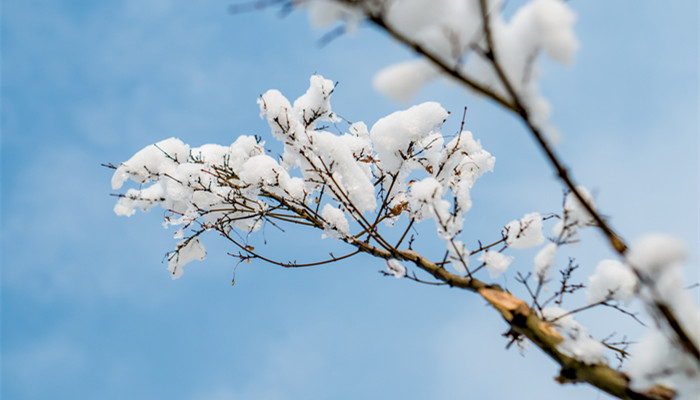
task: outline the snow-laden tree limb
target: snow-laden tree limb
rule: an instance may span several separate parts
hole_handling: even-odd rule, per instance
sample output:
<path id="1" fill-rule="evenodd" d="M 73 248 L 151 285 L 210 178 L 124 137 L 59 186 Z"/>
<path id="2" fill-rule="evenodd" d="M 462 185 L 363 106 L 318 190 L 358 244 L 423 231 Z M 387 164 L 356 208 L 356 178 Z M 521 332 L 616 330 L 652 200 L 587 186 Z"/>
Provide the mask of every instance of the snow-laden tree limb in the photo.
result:
<path id="1" fill-rule="evenodd" d="M 392 75 L 410 76 L 415 83 L 412 92 L 421 84 L 443 74 L 463 84 L 467 88 L 487 97 L 519 117 L 539 146 L 562 182 L 590 217 L 593 225 L 604 234 L 610 245 L 620 256 L 650 294 L 646 299 L 652 313 L 677 345 L 693 360 L 695 370 L 700 369 L 700 336 L 695 319 L 684 322 L 660 292 L 643 259 L 636 262 L 630 258 L 627 244 L 594 206 L 589 197 L 574 180 L 552 146 L 556 139 L 556 134 L 547 122 L 548 105 L 538 93 L 532 72 L 539 53 L 545 52 L 556 61 L 569 62 L 577 44 L 572 28 L 575 15 L 562 0 L 536 0 L 525 3 L 507 23 L 500 12 L 505 3 L 501 0 L 470 0 L 463 2 L 442 1 L 428 4 L 415 1 L 352 1 L 348 0 L 332 1 L 309 1 L 310 7 L 325 9 L 326 14 L 335 12 L 335 18 L 344 18 L 355 24 L 364 18 L 422 56 L 431 68 L 414 62 L 390 73 L 378 74 L 376 85 L 391 95 L 405 98 L 399 88 L 391 84 Z M 329 3 L 336 3 L 335 9 Z"/>
<path id="2" fill-rule="evenodd" d="M 180 226 L 174 237 L 180 241 L 167 260 L 173 279 L 181 276 L 186 263 L 206 257 L 202 235 L 214 230 L 238 249 L 230 255 L 242 261 L 258 260 L 284 267 L 314 267 L 365 253 L 387 261 L 387 275 L 429 284 L 447 285 L 477 293 L 496 309 L 508 325 L 511 343 L 529 340 L 560 365 L 559 383 L 585 382 L 621 399 L 667 399 L 692 395 L 700 386 L 700 323 L 696 309 L 685 293 L 679 271 L 685 248 L 675 239 L 653 234 L 629 247 L 597 209 L 589 192 L 575 182 L 553 147 L 559 132 L 548 122 L 550 109 L 537 86 L 539 56 L 544 53 L 557 62 L 570 62 L 578 45 L 573 30 L 574 12 L 561 0 L 534 0 L 525 3 L 507 20 L 501 12 L 504 1 L 482 0 L 422 2 L 417 0 L 309 0 L 282 4 L 307 6 L 314 21 L 322 23 L 342 19 L 350 29 L 366 20 L 417 52 L 419 59 L 392 66 L 378 74 L 374 85 L 394 98 L 407 99 L 425 82 L 443 75 L 484 96 L 520 118 L 568 191 L 561 213 L 545 216 L 533 212 L 504 225 L 500 235 L 470 251 L 461 233 L 472 203 L 470 194 L 477 180 L 492 170 L 496 159 L 466 130 L 449 139 L 440 132 L 448 113 L 436 102 L 427 102 L 386 116 L 369 127 L 362 122 L 352 123 L 343 134 L 332 133 L 321 123 L 340 123 L 329 102 L 336 85 L 320 76 L 312 76 L 308 91 L 292 103 L 276 89 L 264 93 L 258 101 L 262 117 L 268 121 L 273 137 L 282 143 L 285 152 L 277 159 L 266 154 L 264 143 L 256 137 L 242 136 L 229 146 L 207 145 L 193 148 L 172 137 L 144 149 L 117 167 L 111 183 L 116 191 L 129 179 L 140 185 L 121 194 L 114 211 L 123 216 L 160 205 L 168 211 L 164 226 Z M 317 229 L 326 237 L 344 242 L 351 248 L 346 254 L 301 264 L 286 260 L 276 260 L 250 245 L 247 237 L 265 225 L 293 224 Z M 587 303 L 571 310 L 562 309 L 562 298 L 585 287 L 572 278 L 577 266 L 570 259 L 567 268 L 560 268 L 560 288 L 547 298 L 544 293 L 557 267 L 557 255 L 579 240 L 578 232 L 589 227 L 599 229 L 622 260 L 603 260 L 589 280 Z M 606 306 L 641 321 L 621 304 L 640 298 L 656 323 L 634 353 L 602 340 L 595 340 L 574 317 L 576 313 Z M 512 251 L 542 246 L 532 262 L 533 272 L 516 276 L 531 298 L 530 304 L 484 279 L 484 268 L 492 279 L 505 272 L 517 256 Z M 412 249 L 413 237 L 405 241 L 416 221 L 431 220 L 445 247 L 441 255 L 421 254 Z M 624 359 L 631 355 L 628 372 L 617 371 L 608 364 L 609 352 Z M 546 239 L 542 229 L 552 221 L 552 236 Z M 268 2 L 252 2 L 248 5 L 266 6 Z M 427 273 L 429 278 L 419 277 L 415 271 Z M 398 231 L 394 238 L 386 231 Z"/>

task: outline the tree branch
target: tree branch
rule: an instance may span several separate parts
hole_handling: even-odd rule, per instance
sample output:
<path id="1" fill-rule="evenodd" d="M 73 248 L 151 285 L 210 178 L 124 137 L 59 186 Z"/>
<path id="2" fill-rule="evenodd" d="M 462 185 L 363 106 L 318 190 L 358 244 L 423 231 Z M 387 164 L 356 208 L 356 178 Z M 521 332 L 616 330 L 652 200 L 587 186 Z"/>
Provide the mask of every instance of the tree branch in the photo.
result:
<path id="1" fill-rule="evenodd" d="M 376 26 L 390 35 L 394 39 L 410 48 L 415 52 L 430 61 L 447 75 L 453 78 L 468 88 L 492 100 L 501 106 L 517 115 L 525 125 L 564 185 L 570 190 L 593 219 L 597 228 L 603 233 L 612 249 L 618 253 L 622 259 L 626 260 L 641 282 L 645 281 L 644 276 L 627 259 L 628 247 L 623 240 L 606 221 L 584 197 L 568 171 L 547 141 L 541 131 L 532 120 L 524 104 L 498 62 L 497 56 L 494 50 L 494 43 L 489 22 L 489 16 L 485 0 L 480 0 L 481 11 L 484 24 L 484 32 L 488 48 L 483 52 L 490 61 L 511 99 L 510 101 L 487 87 L 482 85 L 466 75 L 456 67 L 448 64 L 429 49 L 417 43 L 388 24 L 381 15 L 365 7 L 363 10 L 368 20 Z M 676 337 L 676 341 L 700 364 L 700 351 L 689 335 L 684 329 L 668 305 L 658 301 L 654 301 L 653 306 L 658 316 L 665 321 Z"/>
<path id="2" fill-rule="evenodd" d="M 392 258 L 411 262 L 437 279 L 451 286 L 477 293 L 499 312 L 512 331 L 527 338 L 561 366 L 561 371 L 557 381 L 561 383 L 572 383 L 585 382 L 621 399 L 638 400 L 671 400 L 675 393 L 671 390 L 658 385 L 646 392 L 633 391 L 629 385 L 629 377 L 605 364 L 588 364 L 565 354 L 558 350 L 557 345 L 563 341 L 563 337 L 548 322 L 541 319 L 536 311 L 528 306 L 525 302 L 505 291 L 497 285 L 491 285 L 477 279 L 465 277 L 453 274 L 412 250 L 398 250 L 388 251 L 360 241 L 350 243 L 360 250 L 376 257 L 387 259 Z"/>

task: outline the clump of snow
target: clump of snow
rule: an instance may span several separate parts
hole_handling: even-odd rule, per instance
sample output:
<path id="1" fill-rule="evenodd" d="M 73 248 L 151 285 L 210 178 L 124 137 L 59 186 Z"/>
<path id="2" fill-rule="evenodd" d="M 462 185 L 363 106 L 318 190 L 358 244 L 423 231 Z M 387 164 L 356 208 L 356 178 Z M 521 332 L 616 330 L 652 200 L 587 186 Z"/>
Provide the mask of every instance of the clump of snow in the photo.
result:
<path id="1" fill-rule="evenodd" d="M 508 256 L 496 251 L 492 251 L 486 250 L 480 255 L 479 260 L 483 262 L 489 272 L 490 277 L 493 279 L 498 278 L 501 274 L 505 272 L 513 260 L 513 256 Z"/>
<path id="2" fill-rule="evenodd" d="M 263 154 L 264 141 L 259 143 L 254 136 L 242 135 L 237 138 L 229 147 L 228 153 L 224 156 L 226 159 L 224 163 L 220 164 L 208 160 L 209 163 L 236 168 L 244 163 L 248 159 L 257 155 Z"/>
<path id="3" fill-rule="evenodd" d="M 280 178 L 280 174 L 287 174 L 272 157 L 263 154 L 249 158 L 242 166 L 238 174 L 243 182 L 253 185 L 264 187 L 272 185 L 279 185 Z"/>
<path id="4" fill-rule="evenodd" d="M 427 61 L 420 59 L 397 63 L 384 68 L 377 73 L 373 79 L 373 85 L 376 90 L 398 102 L 408 102 L 413 98 L 423 85 L 438 77 L 439 73 L 436 68 Z"/>
<path id="5" fill-rule="evenodd" d="M 257 102 L 261 111 L 261 116 L 266 118 L 273 134 L 276 139 L 283 142 L 287 139 L 287 133 L 293 128 L 290 114 L 293 110 L 289 100 L 276 89 L 272 89 L 261 95 Z M 289 139 L 294 139 L 292 136 Z"/>
<path id="6" fill-rule="evenodd" d="M 335 239 L 341 239 L 348 235 L 349 229 L 349 223 L 343 211 L 338 208 L 333 206 L 330 204 L 326 204 L 322 210 L 321 215 L 327 224 L 325 227 L 325 235 Z"/>
<path id="7" fill-rule="evenodd" d="M 559 307 L 545 307 L 542 311 L 542 316 L 545 321 L 553 321 L 552 323 L 562 335 L 565 339 L 556 346 L 562 352 L 576 359 L 589 364 L 606 363 L 606 358 L 604 354 L 605 348 L 603 344 L 590 336 L 587 329 L 575 320 L 573 315 L 567 314 L 567 311 Z"/>
<path id="8" fill-rule="evenodd" d="M 438 157 L 443 143 L 442 136 L 438 133 L 448 114 L 437 102 L 426 102 L 402 111 L 398 111 L 382 118 L 373 125 L 370 131 L 370 137 L 374 144 L 374 148 L 380 160 L 380 167 L 389 173 L 398 172 L 401 167 L 409 167 L 404 164 L 413 153 L 423 153 L 425 158 Z"/>
<path id="9" fill-rule="evenodd" d="M 340 120 L 331 110 L 330 101 L 330 97 L 335 87 L 333 82 L 318 75 L 313 75 L 310 79 L 310 85 L 306 93 L 300 97 L 294 102 L 293 109 L 296 117 L 300 119 L 306 127 L 313 127 L 317 121 L 322 121 L 335 122 Z"/>
<path id="10" fill-rule="evenodd" d="M 588 278 L 588 282 L 586 294 L 587 300 L 589 304 L 610 300 L 616 300 L 621 301 L 627 304 L 634 298 L 638 282 L 636 277 L 631 269 L 620 262 L 616 260 L 607 259 L 599 262 L 593 274 Z"/>
<path id="11" fill-rule="evenodd" d="M 578 233 L 579 229 L 596 224 L 593 218 L 572 191 L 565 197 L 563 217 L 555 225 L 552 230 L 553 234 L 561 241 L 566 241 L 570 242 L 578 240 Z M 577 186 L 577 190 L 591 207 L 595 207 L 594 198 L 584 186 Z"/>
<path id="12" fill-rule="evenodd" d="M 138 152 L 128 160 L 120 164 L 113 175 L 112 180 L 112 189 L 116 190 L 121 188 L 124 183 L 129 178 L 138 183 L 144 183 L 157 179 L 159 173 L 166 172 L 176 167 L 178 163 L 187 160 L 190 148 L 177 138 L 169 138 L 147 147 Z"/>
<path id="13" fill-rule="evenodd" d="M 639 270 L 654 277 L 668 269 L 684 261 L 686 257 L 686 250 L 683 241 L 677 238 L 661 234 L 650 234 L 639 239 L 631 246 L 628 258 L 631 264 Z"/>
<path id="14" fill-rule="evenodd" d="M 118 167 L 113 176 L 112 183 L 115 188 L 120 188 L 128 177 L 140 185 L 138 189 L 130 188 L 118 200 L 114 210 L 117 215 L 132 216 L 137 208 L 148 212 L 154 205 L 160 205 L 174 215 L 166 220 L 163 227 L 183 225 L 173 236 L 177 239 L 183 239 L 184 229 L 201 217 L 204 224 L 215 221 L 224 214 L 218 211 L 206 211 L 224 208 L 231 209 L 230 199 L 237 198 L 232 187 L 217 180 L 215 168 L 237 170 L 239 174 L 245 174 L 243 167 L 251 158 L 266 157 L 261 155 L 262 147 L 253 137 L 241 136 L 229 147 L 211 144 L 193 148 L 183 143 L 179 139 L 171 138 L 146 147 Z M 169 268 L 174 279 L 182 275 L 182 267 L 190 261 L 203 258 L 205 253 L 204 248 L 197 238 L 183 240 L 169 258 Z M 265 205 L 257 202 L 254 198 L 237 200 L 246 207 L 228 212 L 232 226 L 249 231 L 260 229 L 260 220 L 246 217 L 255 215 L 264 209 Z M 256 170 L 258 174 L 271 173 L 260 166 L 246 171 Z M 237 181 L 241 177 L 234 172 L 233 180 Z M 273 178 L 267 175 L 268 181 Z"/>
<path id="15" fill-rule="evenodd" d="M 650 234 L 634 242 L 630 248 L 628 259 L 631 265 L 640 274 L 639 294 L 642 300 L 649 304 L 657 303 L 667 305 L 677 317 L 678 321 L 696 342 L 696 346 L 700 346 L 700 314 L 697 307 L 686 290 L 684 282 L 682 264 L 686 256 L 686 250 L 683 242 L 679 239 L 665 235 Z"/>
<path id="16" fill-rule="evenodd" d="M 700 364 L 680 343 L 675 329 L 681 329 L 696 348 L 700 347 L 700 313 L 697 306 L 685 288 L 681 266 L 686 257 L 686 250 L 682 241 L 676 238 L 660 234 L 650 234 L 634 242 L 630 248 L 627 260 L 640 276 L 638 287 L 639 297 L 646 304 L 655 320 L 655 324 L 646 335 L 633 349 L 634 351 L 629 363 L 629 371 L 633 387 L 642 389 L 660 383 L 678 390 L 680 398 L 692 398 L 700 388 Z M 674 315 L 677 323 L 674 330 L 657 311 L 657 305 L 661 305 Z"/>
<path id="17" fill-rule="evenodd" d="M 140 190 L 133 189 L 129 189 L 124 196 L 119 199 L 115 205 L 114 210 L 115 214 L 122 216 L 130 216 L 134 214 L 137 208 L 139 208 L 143 211 L 149 211 L 152 207 L 165 201 L 165 190 L 164 185 L 157 183 Z"/>
<path id="18" fill-rule="evenodd" d="M 536 0 L 531 2 L 531 9 L 532 16 L 528 18 L 535 21 L 531 29 L 538 30 L 539 39 L 544 42 L 543 48 L 551 59 L 566 64 L 572 63 L 576 51 L 579 45 L 572 28 L 576 18 L 575 13 L 570 9 L 566 3 L 558 0 Z"/>
<path id="19" fill-rule="evenodd" d="M 539 282 L 544 282 L 548 280 L 551 274 L 551 269 L 555 262 L 555 258 L 558 247 L 557 243 L 549 243 L 540 250 L 536 255 L 534 259 L 534 272 Z"/>
<path id="20" fill-rule="evenodd" d="M 387 271 L 391 274 L 400 279 L 405 277 L 407 272 L 406 267 L 401 264 L 397 259 L 392 258 L 387 260 Z"/>
<path id="21" fill-rule="evenodd" d="M 452 63 L 468 53 L 470 44 L 475 43 L 479 38 L 480 10 L 478 0 L 461 1 L 457 0 L 436 0 L 429 2 L 418 0 L 403 0 L 393 4 L 388 10 L 387 19 L 391 26 L 421 45 L 426 47 L 435 52 L 440 58 Z M 497 10 L 499 6 L 491 2 L 490 8 Z"/>
<path id="22" fill-rule="evenodd" d="M 507 237 L 506 242 L 509 247 L 516 249 L 525 249 L 535 247 L 543 244 L 545 239 L 542 232 L 543 226 L 542 218 L 540 214 L 535 212 L 526 214 L 522 219 L 512 221 L 506 225 Z"/>
<path id="23" fill-rule="evenodd" d="M 334 88 L 333 82 L 315 74 L 311 79 L 308 91 L 294 102 L 294 106 L 290 110 L 289 101 L 278 91 L 270 90 L 259 99 L 261 115 L 266 118 L 275 137 L 284 143 L 284 150 L 281 165 L 288 170 L 299 168 L 305 183 L 304 191 L 306 195 L 312 194 L 323 184 L 331 185 L 337 189 L 329 192 L 339 204 L 349 201 L 353 202 L 358 210 L 362 212 L 374 209 L 376 205 L 371 166 L 359 161 L 373 154 L 372 145 L 364 123 L 353 124 L 349 133 L 341 136 L 315 129 L 318 121 L 336 122 L 339 118 L 331 111 L 330 98 Z"/>
<path id="24" fill-rule="evenodd" d="M 198 162 L 216 164 L 224 164 L 226 161 L 230 147 L 228 147 L 216 144 L 205 144 L 190 151 L 190 156 L 194 162 Z"/>
<path id="25" fill-rule="evenodd" d="M 192 261 L 201 261 L 205 259 L 206 255 L 206 250 L 199 240 L 197 237 L 183 241 L 179 243 L 176 251 L 169 256 L 168 269 L 171 273 L 172 279 L 178 279 L 182 274 L 184 265 Z"/>
<path id="26" fill-rule="evenodd" d="M 450 213 L 450 204 L 447 200 L 443 199 L 445 192 L 445 187 L 436 179 L 432 177 L 428 177 L 419 181 L 415 181 L 411 186 L 408 198 L 409 207 L 411 214 L 416 221 L 420 221 L 431 217 L 435 220 L 438 236 L 445 240 L 450 240 L 456 236 L 461 230 L 464 219 L 461 213 Z"/>
<path id="27" fill-rule="evenodd" d="M 565 201 L 564 208 L 567 218 L 572 223 L 581 226 L 592 225 L 595 221 L 578 198 L 572 191 L 567 196 Z M 587 204 L 594 208 L 595 205 L 593 197 L 589 191 L 583 186 L 577 186 L 577 190 L 582 196 Z"/>
<path id="28" fill-rule="evenodd" d="M 454 188 L 459 186 L 466 190 L 470 189 L 477 180 L 487 172 L 492 172 L 495 164 L 495 158 L 488 152 L 483 149 L 480 142 L 474 139 L 472 133 L 468 131 L 463 131 L 446 145 L 440 156 L 439 161 L 435 167 L 438 171 L 438 179 L 449 179 L 450 187 Z"/>
<path id="29" fill-rule="evenodd" d="M 362 12 L 357 8 L 345 3 L 334 0 L 310 0 L 301 2 L 294 2 L 295 6 L 304 7 L 308 8 L 309 17 L 312 24 L 317 27 L 323 28 L 339 20 L 344 22 L 348 31 L 354 31 L 363 18 Z"/>
<path id="30" fill-rule="evenodd" d="M 366 163 L 356 162 L 365 154 L 370 155 L 372 151 L 372 146 L 368 138 L 357 135 L 346 134 L 341 137 L 327 132 L 318 131 L 309 134 L 314 143 L 310 145 L 307 155 L 316 165 L 328 170 L 342 191 L 361 212 L 372 210 L 376 207 L 375 187 L 372 183 L 372 173 L 370 167 Z M 314 174 L 306 174 L 309 178 Z"/>
<path id="31" fill-rule="evenodd" d="M 442 200 L 443 192 L 443 188 L 439 181 L 432 177 L 428 177 L 419 181 L 413 181 L 410 186 L 410 190 L 408 200 L 412 215 L 418 222 L 431 217 L 435 212 L 436 203 L 447 202 Z"/>
<path id="32" fill-rule="evenodd" d="M 695 399 L 700 390 L 700 369 L 696 360 L 691 357 L 682 347 L 669 339 L 669 333 L 656 329 L 650 329 L 645 336 L 630 349 L 630 357 L 627 367 L 627 372 L 631 379 L 630 385 L 632 389 L 641 391 L 646 390 L 655 385 L 660 384 L 673 389 L 677 392 L 674 399 L 688 400 Z"/>
<path id="33" fill-rule="evenodd" d="M 448 259 L 453 269 L 461 275 L 465 275 L 467 271 L 470 255 L 469 251 L 464 244 L 460 241 L 455 240 L 447 244 L 448 254 Z"/>

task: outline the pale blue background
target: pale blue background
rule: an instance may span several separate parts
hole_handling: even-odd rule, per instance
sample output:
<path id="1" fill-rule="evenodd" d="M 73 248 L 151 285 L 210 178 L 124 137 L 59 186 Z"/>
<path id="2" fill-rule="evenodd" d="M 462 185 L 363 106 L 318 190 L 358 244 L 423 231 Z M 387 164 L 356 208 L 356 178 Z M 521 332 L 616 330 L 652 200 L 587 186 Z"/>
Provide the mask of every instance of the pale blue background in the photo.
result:
<path id="1" fill-rule="evenodd" d="M 187 265 L 183 279 L 171 281 L 162 258 L 175 242 L 161 227 L 162 210 L 126 218 L 114 216 L 108 170 L 99 163 L 122 161 L 146 145 L 174 135 L 193 145 L 232 142 L 238 134 L 258 134 L 271 141 L 254 101 L 265 90 L 276 87 L 293 99 L 305 90 L 310 75 L 317 72 L 339 82 L 333 108 L 346 119 L 372 122 L 401 106 L 374 93 L 369 83 L 374 71 L 411 54 L 370 27 L 320 48 L 315 44 L 324 32 L 311 28 L 302 12 L 281 19 L 272 11 L 233 16 L 225 11 L 231 0 L 200 2 L 169 0 L 93 1 L 4 0 L 2 6 L 2 399 L 425 399 L 488 398 L 597 399 L 608 397 L 584 386 L 562 387 L 552 382 L 557 367 L 535 349 L 505 351 L 505 324 L 474 294 L 381 277 L 383 263 L 366 256 L 316 269 L 284 270 L 255 262 L 238 268 L 234 288 L 230 284 L 235 261 L 224 254 L 232 249 L 216 236 L 207 237 L 208 260 Z M 685 238 L 689 246 L 688 280 L 698 282 L 698 5 L 696 1 L 597 1 L 569 1 L 580 17 L 576 27 L 582 46 L 572 68 L 548 65 L 541 85 L 554 105 L 554 120 L 565 135 L 559 150 L 579 180 L 593 190 L 601 210 L 626 237 L 633 239 L 647 232 L 665 232 Z M 497 158 L 496 172 L 478 181 L 464 239 L 469 246 L 498 237 L 500 226 L 528 211 L 557 212 L 562 190 L 526 133 L 511 116 L 451 85 L 440 82 L 423 90 L 416 101 L 438 100 L 455 115 L 444 131 L 456 132 L 463 106 L 469 106 L 467 126 Z M 285 236 L 267 229 L 267 254 L 302 261 L 346 250 L 312 232 L 291 229 Z M 613 311 L 580 315 L 599 339 L 613 332 L 638 332 L 634 324 Z M 583 235 L 589 244 L 572 250 L 586 274 L 609 253 L 598 233 Z M 531 252 L 518 256 L 514 268 L 529 271 Z M 517 291 L 512 272 L 497 282 Z M 429 251 L 431 225 L 424 225 L 423 248 Z"/>

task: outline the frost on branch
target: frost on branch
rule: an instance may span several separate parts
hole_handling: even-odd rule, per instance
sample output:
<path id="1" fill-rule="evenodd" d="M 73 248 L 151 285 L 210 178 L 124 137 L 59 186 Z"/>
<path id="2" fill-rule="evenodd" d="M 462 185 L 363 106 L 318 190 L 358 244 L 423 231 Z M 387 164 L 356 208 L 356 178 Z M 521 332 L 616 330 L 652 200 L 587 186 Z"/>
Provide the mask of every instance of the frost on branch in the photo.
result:
<path id="1" fill-rule="evenodd" d="M 165 227 L 180 226 L 173 236 L 182 241 L 168 259 L 173 278 L 179 277 L 186 262 L 204 259 L 205 250 L 198 237 L 203 233 L 213 229 L 238 246 L 240 259 L 262 258 L 246 242 L 249 234 L 258 230 L 267 222 L 297 223 L 322 230 L 324 236 L 354 244 L 362 234 L 374 239 L 379 221 L 391 223 L 403 215 L 414 221 L 434 218 L 437 232 L 460 263 L 454 267 L 465 269 L 469 254 L 465 247 L 453 239 L 462 231 L 464 215 L 471 207 L 470 191 L 478 178 L 493 168 L 495 160 L 468 131 L 460 132 L 446 144 L 440 129 L 449 114 L 437 103 L 427 102 L 382 118 L 369 129 L 362 121 L 351 124 L 346 133 L 338 134 L 327 131 L 322 122 L 341 122 L 330 106 L 330 97 L 336 87 L 332 81 L 313 75 L 307 92 L 292 103 L 277 90 L 267 90 L 258 100 L 262 118 L 268 121 L 273 137 L 283 143 L 284 152 L 278 160 L 267 155 L 262 141 L 250 136 L 241 136 L 230 146 L 208 145 L 191 147 L 174 138 L 167 139 L 145 148 L 117 167 L 112 180 L 113 189 L 120 189 L 129 178 L 139 185 L 119 195 L 115 210 L 118 215 L 132 216 L 137 208 L 146 211 L 159 204 L 166 210 Z"/>

